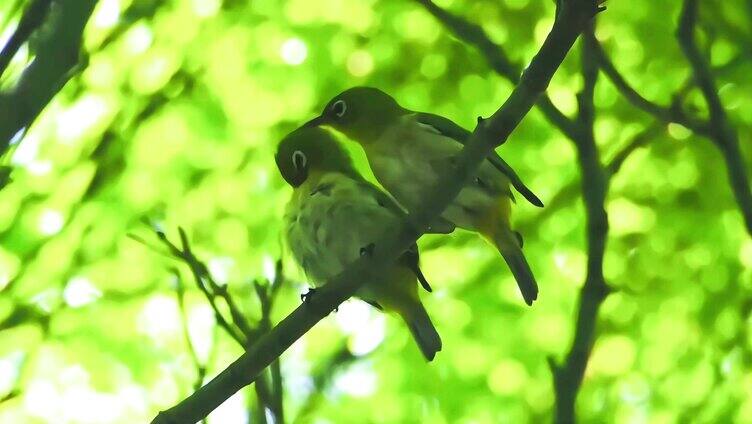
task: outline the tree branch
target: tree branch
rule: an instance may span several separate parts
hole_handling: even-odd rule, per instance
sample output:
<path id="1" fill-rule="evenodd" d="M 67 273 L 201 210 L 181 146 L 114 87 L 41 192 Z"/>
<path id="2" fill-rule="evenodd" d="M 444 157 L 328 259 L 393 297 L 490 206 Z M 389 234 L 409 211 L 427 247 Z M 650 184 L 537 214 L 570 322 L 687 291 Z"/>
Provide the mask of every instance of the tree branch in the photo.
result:
<path id="1" fill-rule="evenodd" d="M 709 114 L 709 122 L 688 116 L 680 107 L 680 102 L 675 99 L 672 105 L 667 107 L 656 104 L 646 99 L 627 83 L 625 79 L 616 69 L 613 63 L 600 45 L 595 42 L 595 51 L 601 68 L 624 97 L 636 107 L 645 111 L 660 120 L 667 123 L 675 122 L 681 124 L 694 132 L 711 140 L 719 149 L 726 163 L 729 182 L 734 196 L 744 220 L 747 232 L 752 235 L 752 190 L 750 186 L 748 174 L 739 146 L 738 136 L 730 125 L 716 88 L 712 69 L 700 50 L 694 38 L 694 32 L 697 20 L 697 0 L 686 0 L 683 6 L 677 31 L 679 43 L 692 68 L 693 76 L 708 106 Z"/>
<path id="2" fill-rule="evenodd" d="M 203 365 L 199 359 L 191 338 L 188 323 L 188 319 L 185 307 L 185 290 L 183 281 L 178 271 L 174 270 L 174 275 L 176 286 L 176 292 L 181 318 L 184 338 L 193 364 L 196 370 L 196 378 L 193 385 L 193 389 L 194 391 L 201 387 L 206 376 L 208 361 Z M 205 424 L 207 423 L 207 419 L 205 417 L 201 422 Z M 212 345 L 212 351 L 214 348 Z"/>
<path id="3" fill-rule="evenodd" d="M 593 50 L 600 68 L 613 84 L 623 97 L 635 107 L 644 111 L 665 123 L 678 123 L 688 128 L 698 134 L 705 136 L 709 136 L 709 129 L 706 124 L 694 118 L 687 116 L 681 108 L 679 101 L 674 101 L 672 105 L 668 106 L 660 105 L 647 99 L 634 89 L 619 72 L 599 42 L 595 41 Z"/>
<path id="4" fill-rule="evenodd" d="M 213 310 L 216 321 L 241 347 L 245 348 L 248 344 L 248 338 L 234 322 L 227 321 L 216 303 L 216 294 L 208 289 L 205 282 L 210 278 L 206 267 L 193 253 L 186 235 L 183 229 L 179 228 L 179 232 L 181 240 L 182 248 L 179 248 L 170 241 L 162 231 L 157 230 L 156 233 L 161 242 L 165 245 L 174 257 L 183 261 L 190 269 L 195 281 L 196 285 L 206 298 Z"/>
<path id="5" fill-rule="evenodd" d="M 579 108 L 577 121 L 582 135 L 576 143 L 581 174 L 582 189 L 587 216 L 587 242 L 588 256 L 586 280 L 581 290 L 574 338 L 570 349 L 562 365 L 558 365 L 550 358 L 550 364 L 554 380 L 556 407 L 555 423 L 575 423 L 575 404 L 595 338 L 595 327 L 599 307 L 609 292 L 603 273 L 603 263 L 608 231 L 608 218 L 604 207 L 608 186 L 609 176 L 600 161 L 593 130 L 593 125 L 595 113 L 594 108 L 593 95 L 598 73 L 598 66 L 594 43 L 593 28 L 591 24 L 582 40 L 582 72 L 584 80 L 584 86 L 578 97 Z"/>
<path id="6" fill-rule="evenodd" d="M 272 303 L 266 288 L 257 282 L 254 283 L 261 305 L 262 315 L 257 328 L 252 328 L 247 321 L 225 286 L 218 285 L 209 272 L 205 264 L 194 255 L 187 236 L 183 228 L 179 227 L 178 231 L 181 242 L 181 249 L 173 244 L 162 231 L 156 229 L 156 234 L 160 240 L 168 249 L 173 257 L 183 261 L 190 269 L 195 281 L 196 285 L 204 295 L 211 307 L 218 325 L 245 350 L 249 348 L 251 341 L 266 333 L 270 327 L 270 315 Z M 278 359 L 272 368 L 271 375 L 272 380 L 271 385 L 267 380 L 267 375 L 263 372 L 259 377 L 254 389 L 257 396 L 260 411 L 257 418 L 266 421 L 265 408 L 269 407 L 275 418 L 275 423 L 284 424 L 283 403 L 283 387 Z M 194 363 L 198 371 L 197 384 L 193 390 L 199 389 L 206 374 L 206 366 L 202 366 L 199 362 L 190 340 L 187 328 L 184 323 L 185 336 Z M 175 271 L 178 281 L 177 291 L 179 305 L 185 324 L 185 314 L 183 302 L 184 291 L 179 274 Z M 232 321 L 227 321 L 216 302 L 218 297 L 224 299 L 230 312 Z M 281 260 L 279 261 L 275 278 L 276 284 L 281 284 L 282 278 Z M 135 236 L 130 236 L 148 247 L 148 243 Z"/>
<path id="7" fill-rule="evenodd" d="M 580 192 L 578 187 L 578 183 L 575 179 L 561 187 L 546 203 L 546 207 L 533 217 L 520 221 L 515 224 L 518 230 L 524 233 L 531 229 L 568 205 L 577 198 Z M 665 130 L 665 126 L 661 123 L 655 122 L 635 135 L 628 141 L 624 145 L 621 149 L 617 151 L 604 167 L 606 174 L 609 179 L 619 172 L 624 162 L 638 149 L 643 147 L 656 137 L 659 133 Z"/>
<path id="8" fill-rule="evenodd" d="M 608 223 L 604 205 L 610 174 L 617 171 L 627 156 L 639 146 L 652 137 L 652 131 L 635 139 L 606 169 L 601 165 L 593 133 L 593 93 L 598 71 L 594 32 L 591 27 L 584 36 L 588 38 L 583 56 L 583 75 L 585 79 L 585 87 L 578 97 L 579 111 L 576 122 L 567 118 L 545 97 L 538 101 L 538 106 L 547 118 L 576 144 L 581 170 L 582 187 L 588 218 L 588 273 L 580 297 L 575 339 L 564 365 L 558 366 L 551 362 L 555 381 L 557 412 L 557 422 L 573 422 L 575 403 L 594 338 L 594 327 L 599 307 L 609 291 L 603 277 L 602 266 L 608 227 Z M 430 0 L 416 0 L 460 39 L 477 47 L 496 71 L 510 80 L 515 82 L 516 68 L 509 61 L 501 47 L 492 42 L 479 26 L 470 24 L 437 6 Z M 664 110 L 652 104 L 634 92 L 633 100 L 640 100 L 640 105 L 650 107 L 652 112 L 659 112 L 661 116 L 683 116 L 678 108 Z M 685 119 L 687 126 L 699 127 Z M 622 88 L 630 88 L 625 82 Z"/>
<path id="9" fill-rule="evenodd" d="M 297 308 L 268 333 L 262 337 L 244 354 L 210 382 L 173 408 L 162 412 L 154 419 L 153 423 L 194 423 L 201 419 L 240 389 L 253 382 L 261 372 L 282 354 L 287 348 L 354 293 L 366 282 L 374 279 L 383 268 L 393 263 L 427 228 L 427 224 L 444 210 L 474 173 L 478 166 L 495 147 L 503 143 L 531 108 L 548 84 L 583 28 L 600 9 L 598 0 L 562 0 L 558 3 L 557 16 L 551 31 L 508 99 L 490 118 L 479 123 L 466 145 L 458 156 L 454 167 L 443 174 L 435 187 L 428 190 L 421 207 L 411 212 L 400 225 L 377 240 L 371 254 L 362 256 L 317 291 L 317 295 Z"/>
<path id="10" fill-rule="evenodd" d="M 72 75 L 72 71 L 78 63 L 83 30 L 96 4 L 97 0 L 56 0 L 52 5 L 48 18 L 51 22 L 41 36 L 35 59 L 23 72 L 15 87 L 7 93 L 0 94 L 0 156 L 6 151 L 13 136 L 20 131 L 28 127 L 54 96 L 64 85 Z"/>
<path id="11" fill-rule="evenodd" d="M 52 0 L 33 0 L 24 13 L 15 31 L 0 52 L 0 76 L 1 78 L 12 59 L 23 44 L 27 41 L 29 37 L 42 23 L 46 17 Z"/>
<path id="12" fill-rule="evenodd" d="M 283 384 L 279 359 L 278 358 L 270 365 L 270 372 L 271 382 L 268 405 L 275 418 L 275 423 L 280 423 L 284 422 L 283 394 Z M 271 295 L 272 289 L 267 285 L 263 285 L 255 280 L 254 287 L 261 306 L 261 318 L 258 325 L 260 333 L 264 334 L 269 332 L 272 327 L 270 318 L 271 314 L 272 300 Z"/>
<path id="13" fill-rule="evenodd" d="M 493 42 L 483 29 L 478 25 L 472 23 L 436 5 L 432 0 L 413 0 L 421 5 L 436 19 L 448 29 L 460 40 L 475 47 L 486 60 L 491 68 L 498 74 L 514 84 L 519 82 L 522 69 L 520 65 L 512 62 L 502 46 Z M 575 123 L 556 107 L 547 94 L 542 94 L 535 104 L 548 120 L 570 138 L 577 138 Z"/>
<path id="14" fill-rule="evenodd" d="M 683 52 L 692 67 L 694 78 L 702 93 L 709 110 L 710 131 L 708 136 L 720 150 L 726 162 L 729 182 L 744 219 L 747 232 L 752 236 L 752 193 L 749 182 L 747 170 L 739 146 L 739 142 L 737 134 L 728 121 L 725 110 L 720 100 L 710 66 L 700 51 L 694 37 L 694 32 L 697 21 L 698 9 L 698 0 L 684 0 L 676 35 Z"/>
<path id="15" fill-rule="evenodd" d="M 20 391 L 16 389 L 15 389 L 13 390 L 12 390 L 2 397 L 0 397 L 0 404 L 11 400 L 21 395 Z"/>
<path id="16" fill-rule="evenodd" d="M 193 364 L 197 372 L 196 379 L 193 386 L 193 390 L 197 390 L 201 386 L 206 375 L 206 365 L 201 363 L 190 336 L 187 314 L 185 308 L 185 290 L 183 282 L 178 271 L 174 270 L 174 275 L 176 286 L 176 295 L 181 316 L 183 335 Z"/>

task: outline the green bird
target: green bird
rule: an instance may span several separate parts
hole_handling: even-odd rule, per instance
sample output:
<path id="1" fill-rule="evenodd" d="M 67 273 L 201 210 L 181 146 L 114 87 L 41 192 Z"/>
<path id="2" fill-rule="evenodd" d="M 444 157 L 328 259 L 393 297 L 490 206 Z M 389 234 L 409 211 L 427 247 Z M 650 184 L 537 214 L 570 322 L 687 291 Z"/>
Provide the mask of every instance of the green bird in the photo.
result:
<path id="1" fill-rule="evenodd" d="M 434 114 L 411 111 L 401 106 L 389 95 L 378 89 L 369 87 L 354 87 L 335 96 L 326 106 L 321 114 L 307 123 L 308 127 L 323 125 L 332 127 L 361 145 L 365 152 L 370 166 L 377 180 L 400 204 L 409 210 L 416 208 L 427 188 L 437 184 L 441 172 L 453 166 L 456 157 L 471 133 L 448 119 Z M 529 305 L 538 297 L 538 286 L 522 250 L 522 236 L 510 228 L 511 204 L 514 200 L 510 185 L 534 205 L 542 207 L 542 203 L 534 193 L 526 187 L 514 170 L 493 152 L 481 165 L 474 177 L 441 215 L 444 221 L 461 228 L 479 233 L 496 247 L 508 265 L 517 282 L 525 302 Z"/>
<path id="2" fill-rule="evenodd" d="M 324 284 L 361 255 L 366 254 L 383 232 L 395 227 L 406 214 L 398 204 L 385 193 L 364 179 L 354 167 L 348 154 L 330 132 L 316 127 L 298 129 L 285 137 L 279 144 L 275 157 L 277 166 L 283 178 L 293 189 L 292 197 L 287 205 L 284 217 L 286 239 L 294 257 L 315 285 Z M 377 280 L 366 282 L 355 295 L 382 311 L 397 313 L 405 322 L 426 359 L 431 361 L 442 346 L 441 339 L 419 298 L 417 281 L 430 293 L 431 288 L 419 268 L 418 246 L 414 245 L 400 257 L 394 265 L 384 270 Z"/>

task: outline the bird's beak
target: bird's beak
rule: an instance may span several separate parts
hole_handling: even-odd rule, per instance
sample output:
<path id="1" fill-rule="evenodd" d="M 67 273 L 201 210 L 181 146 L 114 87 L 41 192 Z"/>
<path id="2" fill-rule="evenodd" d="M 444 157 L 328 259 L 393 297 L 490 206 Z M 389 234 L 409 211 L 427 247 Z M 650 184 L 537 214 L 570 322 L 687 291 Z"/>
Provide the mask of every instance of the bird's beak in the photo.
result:
<path id="1" fill-rule="evenodd" d="M 303 127 L 307 127 L 307 128 L 320 126 L 326 124 L 326 120 L 324 116 L 320 115 L 310 120 L 303 125 Z"/>

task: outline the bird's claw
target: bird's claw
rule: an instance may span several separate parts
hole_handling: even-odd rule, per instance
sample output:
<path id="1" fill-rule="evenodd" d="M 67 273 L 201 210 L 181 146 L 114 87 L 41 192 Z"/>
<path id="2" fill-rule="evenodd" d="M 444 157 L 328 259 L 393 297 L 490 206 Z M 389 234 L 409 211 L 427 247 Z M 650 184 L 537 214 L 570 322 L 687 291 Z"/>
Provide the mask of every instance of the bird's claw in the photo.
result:
<path id="1" fill-rule="evenodd" d="M 309 288 L 307 292 L 300 295 L 301 301 L 301 302 L 305 304 L 309 304 L 310 303 L 313 296 L 317 291 L 317 289 L 313 288 Z M 334 312 L 338 312 L 338 307 L 334 308 Z"/>
<path id="2" fill-rule="evenodd" d="M 309 288 L 307 292 L 305 293 L 301 293 L 300 298 L 301 298 L 301 302 L 308 304 L 316 290 L 315 288 Z"/>

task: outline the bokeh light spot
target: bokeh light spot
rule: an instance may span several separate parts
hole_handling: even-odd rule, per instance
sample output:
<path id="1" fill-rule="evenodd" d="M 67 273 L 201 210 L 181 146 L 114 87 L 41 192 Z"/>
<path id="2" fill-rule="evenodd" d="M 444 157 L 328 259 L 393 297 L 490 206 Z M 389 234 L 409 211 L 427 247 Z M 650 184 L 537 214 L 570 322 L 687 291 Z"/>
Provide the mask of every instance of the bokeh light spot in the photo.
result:
<path id="1" fill-rule="evenodd" d="M 335 388 L 339 391 L 354 397 L 367 397 L 373 394 L 376 390 L 378 381 L 376 373 L 365 363 L 358 363 L 343 373 L 336 376 L 334 383 Z"/>
<path id="2" fill-rule="evenodd" d="M 40 214 L 38 220 L 38 231 L 42 234 L 47 236 L 56 234 L 64 227 L 64 218 L 62 213 L 56 210 L 50 209 L 45 209 Z"/>
<path id="3" fill-rule="evenodd" d="M 290 38 L 283 43 L 280 49 L 280 56 L 284 62 L 290 65 L 300 65 L 306 60 L 308 53 L 307 47 L 304 41 L 299 38 Z"/>
<path id="4" fill-rule="evenodd" d="M 97 5 L 93 13 L 91 18 L 93 25 L 99 28 L 110 28 L 114 26 L 118 23 L 120 17 L 121 9 L 119 0 L 102 0 Z"/>
<path id="5" fill-rule="evenodd" d="M 500 362 L 493 368 L 488 376 L 487 381 L 489 388 L 498 395 L 506 396 L 513 395 L 527 384 L 528 376 L 526 369 L 520 362 L 512 359 L 508 359 Z"/>
<path id="6" fill-rule="evenodd" d="M 347 69 L 353 76 L 362 77 L 369 74 L 373 71 L 374 65 L 373 58 L 369 52 L 364 50 L 356 50 L 348 56 L 347 63 Z"/>
<path id="7" fill-rule="evenodd" d="M 63 297 L 66 304 L 73 308 L 81 307 L 93 302 L 101 297 L 102 293 L 87 277 L 77 276 L 69 280 L 63 292 Z"/>

